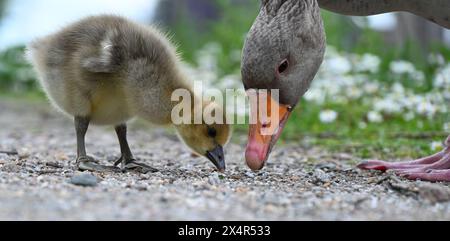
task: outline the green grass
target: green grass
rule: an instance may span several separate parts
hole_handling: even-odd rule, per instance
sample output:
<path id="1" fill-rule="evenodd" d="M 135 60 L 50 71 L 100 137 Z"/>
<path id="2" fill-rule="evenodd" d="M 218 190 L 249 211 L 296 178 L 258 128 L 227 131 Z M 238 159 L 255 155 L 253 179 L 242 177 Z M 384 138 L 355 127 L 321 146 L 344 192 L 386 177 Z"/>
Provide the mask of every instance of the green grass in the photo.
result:
<path id="1" fill-rule="evenodd" d="M 42 102 L 46 101 L 45 93 L 35 90 L 34 91 L 18 92 L 2 90 L 0 90 L 0 97 L 1 99 L 10 100 L 21 101 L 38 102 Z"/>
<path id="2" fill-rule="evenodd" d="M 357 102 L 351 102 L 347 105 L 343 106 L 336 105 L 331 107 L 340 114 L 335 123 L 326 124 L 320 123 L 317 117 L 322 109 L 318 106 L 312 105 L 300 105 L 298 110 L 294 112 L 282 138 L 289 141 L 296 140 L 302 138 L 309 137 L 312 144 L 326 147 L 333 151 L 341 151 L 350 152 L 362 158 L 368 158 L 372 157 L 384 159 L 398 157 L 417 157 L 431 154 L 430 145 L 431 141 L 443 141 L 448 134 L 442 131 L 444 123 L 450 120 L 448 116 L 440 115 L 433 119 L 423 118 L 417 118 L 411 121 L 406 121 L 399 117 L 393 117 L 387 118 L 381 123 L 367 123 L 367 126 L 363 129 L 359 127 L 360 122 L 364 120 L 367 112 L 367 108 L 358 104 Z"/>

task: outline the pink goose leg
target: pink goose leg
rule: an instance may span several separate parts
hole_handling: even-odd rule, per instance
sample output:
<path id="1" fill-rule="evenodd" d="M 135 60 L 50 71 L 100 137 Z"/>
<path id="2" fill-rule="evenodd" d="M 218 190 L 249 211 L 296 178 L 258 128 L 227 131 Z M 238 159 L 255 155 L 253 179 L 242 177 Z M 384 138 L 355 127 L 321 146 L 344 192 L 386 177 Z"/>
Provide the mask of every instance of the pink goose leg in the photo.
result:
<path id="1" fill-rule="evenodd" d="M 385 171 L 389 169 L 395 170 L 397 174 L 405 177 L 412 180 L 419 179 L 429 181 L 445 181 L 450 182 L 450 135 L 445 142 L 446 148 L 442 151 L 434 155 L 417 160 L 408 162 L 396 162 L 392 163 L 388 162 L 375 160 L 371 161 L 364 162 L 358 165 L 359 168 L 366 170 L 378 170 Z"/>

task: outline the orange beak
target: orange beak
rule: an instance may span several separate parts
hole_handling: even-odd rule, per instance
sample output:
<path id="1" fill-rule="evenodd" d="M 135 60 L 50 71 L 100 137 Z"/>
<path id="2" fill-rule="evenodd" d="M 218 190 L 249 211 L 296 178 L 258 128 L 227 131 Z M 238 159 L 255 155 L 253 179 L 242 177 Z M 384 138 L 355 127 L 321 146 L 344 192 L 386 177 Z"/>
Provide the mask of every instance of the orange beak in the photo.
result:
<path id="1" fill-rule="evenodd" d="M 257 93 L 258 101 L 251 101 L 251 116 L 256 123 L 250 123 L 249 139 L 246 151 L 246 160 L 247 164 L 252 170 L 257 171 L 262 169 L 267 161 L 274 145 L 275 145 L 281 135 L 283 129 L 292 111 L 292 107 L 287 105 L 283 105 L 274 100 L 269 92 L 266 96 L 260 97 L 265 93 Z M 261 107 L 266 105 L 267 114 L 262 114 L 268 118 L 261 118 Z"/>

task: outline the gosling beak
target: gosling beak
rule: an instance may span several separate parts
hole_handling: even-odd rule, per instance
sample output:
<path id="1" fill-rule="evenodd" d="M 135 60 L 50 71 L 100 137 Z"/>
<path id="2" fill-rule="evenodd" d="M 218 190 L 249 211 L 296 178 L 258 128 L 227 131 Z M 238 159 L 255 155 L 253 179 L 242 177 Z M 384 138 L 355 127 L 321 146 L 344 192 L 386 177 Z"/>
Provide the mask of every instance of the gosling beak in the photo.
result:
<path id="1" fill-rule="evenodd" d="M 246 150 L 246 160 L 248 167 L 255 171 L 261 170 L 265 165 L 274 146 L 280 137 L 286 123 L 292 112 L 293 108 L 288 105 L 279 104 L 271 96 L 266 98 L 267 102 L 267 115 L 271 115 L 271 108 L 278 108 L 278 115 L 275 119 L 274 116 L 268 116 L 270 121 L 265 123 L 262 123 L 259 117 L 259 109 L 258 103 L 251 103 L 252 115 L 258 115 L 257 122 L 258 123 L 250 125 L 248 144 Z"/>
<path id="2" fill-rule="evenodd" d="M 226 170 L 226 166 L 225 162 L 224 155 L 223 147 L 220 145 L 218 145 L 215 149 L 206 153 L 206 157 L 215 165 L 220 172 L 224 172 Z"/>

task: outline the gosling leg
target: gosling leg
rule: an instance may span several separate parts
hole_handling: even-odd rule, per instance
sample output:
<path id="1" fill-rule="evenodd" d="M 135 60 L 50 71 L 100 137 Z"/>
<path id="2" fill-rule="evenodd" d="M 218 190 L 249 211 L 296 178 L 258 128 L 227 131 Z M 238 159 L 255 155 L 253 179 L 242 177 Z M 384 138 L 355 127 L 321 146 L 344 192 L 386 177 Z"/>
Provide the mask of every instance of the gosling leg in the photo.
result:
<path id="1" fill-rule="evenodd" d="M 81 171 L 109 172 L 119 171 L 116 167 L 112 167 L 100 165 L 94 158 L 87 156 L 86 152 L 85 143 L 85 136 L 89 127 L 90 119 L 86 117 L 75 117 L 74 121 L 75 125 L 76 132 L 77 138 L 77 158 L 76 162 L 77 168 Z"/>
<path id="2" fill-rule="evenodd" d="M 135 171 L 140 173 L 157 172 L 158 172 L 158 170 L 145 164 L 137 162 L 135 158 L 134 158 L 129 146 L 127 139 L 127 125 L 125 124 L 121 124 L 123 125 L 120 125 L 115 128 L 118 138 L 120 144 L 121 152 L 121 156 L 115 163 L 116 168 L 120 163 L 122 171 Z"/>

